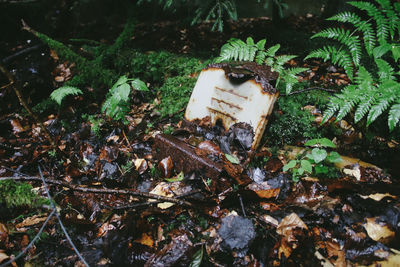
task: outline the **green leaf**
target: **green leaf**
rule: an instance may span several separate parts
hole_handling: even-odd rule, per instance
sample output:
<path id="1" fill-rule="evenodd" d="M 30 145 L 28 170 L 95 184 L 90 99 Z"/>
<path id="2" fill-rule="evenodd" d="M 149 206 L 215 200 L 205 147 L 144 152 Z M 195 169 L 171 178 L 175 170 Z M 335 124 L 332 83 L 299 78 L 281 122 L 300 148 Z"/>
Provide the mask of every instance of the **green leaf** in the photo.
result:
<path id="1" fill-rule="evenodd" d="M 181 172 L 179 174 L 174 177 L 170 178 L 166 178 L 165 180 L 169 182 L 173 182 L 182 181 L 184 178 L 184 174 L 185 173 Z"/>
<path id="2" fill-rule="evenodd" d="M 287 171 L 292 168 L 296 166 L 297 162 L 296 160 L 291 160 L 289 163 L 283 166 L 283 171 Z"/>
<path id="3" fill-rule="evenodd" d="M 128 79 L 124 74 L 123 76 L 121 76 L 113 86 L 113 88 L 121 85 L 125 83 L 127 83 Z"/>
<path id="4" fill-rule="evenodd" d="M 298 168 L 297 172 L 299 175 L 303 175 L 305 170 L 302 168 Z"/>
<path id="5" fill-rule="evenodd" d="M 400 57 L 400 46 L 398 45 L 392 45 L 392 51 L 393 59 L 394 57 L 395 61 L 399 61 L 398 60 Z"/>
<path id="6" fill-rule="evenodd" d="M 301 160 L 301 167 L 306 171 L 309 173 L 312 173 L 312 166 L 310 162 L 311 161 L 305 160 Z"/>
<path id="7" fill-rule="evenodd" d="M 311 146 L 320 145 L 322 147 L 327 147 L 336 148 L 336 145 L 330 140 L 326 138 L 321 138 L 319 139 L 312 139 L 306 142 L 305 145 L 306 146 Z"/>
<path id="8" fill-rule="evenodd" d="M 56 102 L 57 102 L 58 105 L 61 105 L 62 100 L 67 96 L 70 95 L 74 95 L 83 94 L 82 92 L 79 88 L 68 86 L 63 86 L 55 90 L 51 93 L 50 98 Z"/>
<path id="9" fill-rule="evenodd" d="M 316 165 L 315 168 L 315 172 L 317 175 L 320 174 L 327 174 L 329 172 L 329 168 L 325 166 L 321 165 Z"/>
<path id="10" fill-rule="evenodd" d="M 326 158 L 328 162 L 334 163 L 342 161 L 342 159 L 339 153 L 335 152 L 331 152 L 327 157 L 328 158 Z"/>
<path id="11" fill-rule="evenodd" d="M 201 265 L 201 264 L 203 257 L 203 247 L 197 251 L 196 252 L 193 256 L 192 260 L 189 266 L 190 267 L 200 267 Z"/>
<path id="12" fill-rule="evenodd" d="M 386 43 L 387 44 L 381 45 L 373 49 L 373 54 L 375 58 L 379 58 L 381 57 L 392 49 L 392 46 L 391 45 Z"/>
<path id="13" fill-rule="evenodd" d="M 240 162 L 239 160 L 235 155 L 225 154 L 226 159 L 232 163 L 235 164 L 239 164 Z"/>
<path id="14" fill-rule="evenodd" d="M 132 87 L 137 90 L 140 91 L 149 91 L 149 90 L 145 83 L 139 79 L 134 79 L 131 83 Z"/>
<path id="15" fill-rule="evenodd" d="M 258 41 L 256 45 L 256 46 L 259 50 L 263 50 L 265 49 L 266 39 L 261 39 L 263 40 Z"/>
<path id="16" fill-rule="evenodd" d="M 323 161 L 327 157 L 327 153 L 325 149 L 315 148 L 312 151 L 312 155 L 315 162 L 318 163 Z"/>

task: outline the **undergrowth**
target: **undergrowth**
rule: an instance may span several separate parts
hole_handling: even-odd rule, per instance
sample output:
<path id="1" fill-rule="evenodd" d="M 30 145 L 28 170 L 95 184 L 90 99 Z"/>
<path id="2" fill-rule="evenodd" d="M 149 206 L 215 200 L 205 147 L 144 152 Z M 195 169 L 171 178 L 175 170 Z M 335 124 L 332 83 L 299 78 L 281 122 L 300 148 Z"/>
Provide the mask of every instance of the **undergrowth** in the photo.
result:
<path id="1" fill-rule="evenodd" d="M 324 136 L 331 136 L 340 134 L 340 130 L 332 126 L 319 127 L 314 121 L 315 117 L 309 111 L 304 109 L 303 107 L 309 105 L 315 105 L 317 108 L 322 109 L 326 108 L 329 98 L 329 94 L 321 91 L 315 91 L 305 94 L 296 94 L 278 98 L 273 111 L 272 116 L 269 122 L 264 136 L 267 140 L 268 145 L 274 145 L 281 146 L 287 144 L 295 145 L 299 140 L 302 137 L 309 139 L 320 138 Z"/>
<path id="2" fill-rule="evenodd" d="M 0 181 L 0 204 L 4 205 L 8 208 L 32 208 L 40 206 L 44 204 L 49 204 L 48 200 L 41 197 L 34 193 L 31 185 L 26 183 L 22 183 L 11 180 L 7 180 L 3 181 Z"/>

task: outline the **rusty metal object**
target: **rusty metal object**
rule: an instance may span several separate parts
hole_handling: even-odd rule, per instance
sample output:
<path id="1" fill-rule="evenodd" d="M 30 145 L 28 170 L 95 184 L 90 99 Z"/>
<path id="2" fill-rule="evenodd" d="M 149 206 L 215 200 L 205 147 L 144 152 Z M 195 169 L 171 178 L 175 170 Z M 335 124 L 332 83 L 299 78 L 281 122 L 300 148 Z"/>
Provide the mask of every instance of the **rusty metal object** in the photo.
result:
<path id="1" fill-rule="evenodd" d="M 185 114 L 185 119 L 191 122 L 202 120 L 203 118 L 210 117 L 211 121 L 211 125 L 215 125 L 219 120 L 222 124 L 226 131 L 235 123 L 243 122 L 247 123 L 253 128 L 254 134 L 254 138 L 251 149 L 255 150 L 259 144 L 265 129 L 267 122 L 279 93 L 271 84 L 277 77 L 277 73 L 271 71 L 268 66 L 261 66 L 252 62 L 227 63 L 215 64 L 210 65 L 201 72 L 188 104 Z"/>
<path id="2" fill-rule="evenodd" d="M 154 151 L 156 151 L 155 158 L 162 159 L 169 156 L 171 157 L 176 171 L 182 171 L 186 173 L 194 171 L 203 171 L 206 177 L 215 178 L 219 176 L 224 170 L 224 165 L 221 163 L 215 162 L 208 158 L 204 156 L 197 155 L 195 149 L 183 141 L 173 136 L 164 134 L 160 134 L 155 137 Z"/>

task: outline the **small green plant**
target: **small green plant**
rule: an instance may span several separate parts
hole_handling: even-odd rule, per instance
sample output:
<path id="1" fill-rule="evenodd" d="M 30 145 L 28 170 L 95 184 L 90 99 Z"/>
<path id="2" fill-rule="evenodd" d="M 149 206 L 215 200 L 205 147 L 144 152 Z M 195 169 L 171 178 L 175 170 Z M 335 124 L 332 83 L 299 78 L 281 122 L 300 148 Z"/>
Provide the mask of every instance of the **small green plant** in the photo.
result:
<path id="1" fill-rule="evenodd" d="M 33 192 L 33 188 L 30 184 L 26 183 L 15 182 L 14 180 L 5 180 L 0 182 L 0 204 L 4 204 L 9 208 L 16 208 L 25 207 L 32 208 L 40 206 L 44 204 L 48 204 L 49 203 L 47 199 L 42 198 Z"/>
<path id="2" fill-rule="evenodd" d="M 55 159 L 57 155 L 57 153 L 55 149 L 51 150 L 50 151 L 49 149 L 48 154 L 51 158 Z"/>
<path id="3" fill-rule="evenodd" d="M 326 61 L 331 60 L 332 63 L 344 68 L 347 75 L 353 83 L 345 87 L 341 93 L 332 98 L 323 119 L 324 123 L 337 113 L 336 120 L 340 120 L 356 107 L 354 121 L 357 122 L 366 116 L 368 126 L 388 110 L 388 125 L 391 132 L 396 128 L 400 119 L 400 97 L 399 68 L 398 61 L 400 57 L 400 47 L 398 39 L 400 32 L 400 3 L 391 4 L 391 0 L 376 0 L 377 5 L 369 2 L 357 1 L 350 1 L 349 4 L 361 11 L 365 11 L 369 17 L 366 21 L 353 12 L 342 12 L 328 19 L 334 21 L 351 24 L 354 30 L 352 31 L 341 28 L 328 28 L 316 34 L 311 38 L 326 38 L 335 41 L 339 45 L 328 45 L 313 51 L 306 58 L 320 58 Z M 370 63 L 363 66 L 364 62 Z"/>
<path id="4" fill-rule="evenodd" d="M 293 55 L 286 55 L 276 56 L 276 52 L 280 49 L 280 44 L 277 44 L 267 49 L 265 48 L 266 42 L 266 38 L 255 43 L 254 40 L 249 36 L 245 42 L 239 39 L 233 38 L 221 47 L 220 55 L 216 60 L 216 62 L 220 62 L 236 60 L 241 61 L 254 61 L 258 64 L 264 64 L 272 68 L 270 69 L 279 74 L 275 87 L 278 87 L 281 80 L 285 83 L 286 94 L 290 93 L 294 85 L 298 83 L 297 76 L 298 74 L 307 70 L 307 68 L 285 68 L 284 64 L 297 56 Z"/>
<path id="5" fill-rule="evenodd" d="M 90 122 L 91 126 L 91 130 L 97 137 L 101 137 L 101 128 L 105 121 L 103 118 L 99 117 L 97 117 L 94 115 L 83 114 L 82 116 L 82 120 L 83 119 Z"/>
<path id="6" fill-rule="evenodd" d="M 109 116 L 115 120 L 121 120 L 126 122 L 125 117 L 129 111 L 129 104 L 130 100 L 129 96 L 131 92 L 131 87 L 137 90 L 142 91 L 149 91 L 149 90 L 144 82 L 138 79 L 132 79 L 128 78 L 124 75 L 119 78 L 118 80 L 112 87 L 109 91 L 106 99 L 102 106 L 102 112 Z"/>
<path id="7" fill-rule="evenodd" d="M 306 173 L 313 174 L 319 177 L 323 176 L 331 178 L 337 177 L 337 172 L 333 164 L 342 160 L 340 156 L 337 152 L 333 151 L 328 153 L 325 148 L 336 148 L 336 145 L 330 140 L 326 138 L 322 138 L 318 139 L 312 139 L 305 143 L 305 146 L 314 147 L 311 152 L 306 154 L 302 156 L 298 159 L 289 161 L 286 165 L 283 166 L 283 171 L 291 170 L 293 181 L 297 182 L 301 176 L 302 176 Z"/>
<path id="8" fill-rule="evenodd" d="M 63 86 L 55 90 L 51 93 L 50 98 L 55 101 L 58 105 L 61 105 L 63 99 L 68 96 L 70 95 L 74 95 L 83 94 L 83 92 L 78 88 L 70 86 Z"/>

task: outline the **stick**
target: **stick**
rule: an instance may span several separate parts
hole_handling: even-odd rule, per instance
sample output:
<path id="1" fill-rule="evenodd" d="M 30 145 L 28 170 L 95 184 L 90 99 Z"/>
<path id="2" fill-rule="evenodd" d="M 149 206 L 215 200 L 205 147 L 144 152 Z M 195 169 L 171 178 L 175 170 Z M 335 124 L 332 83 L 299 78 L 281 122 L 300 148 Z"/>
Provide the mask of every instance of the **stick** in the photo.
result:
<path id="1" fill-rule="evenodd" d="M 315 90 L 320 90 L 332 93 L 336 93 L 338 91 L 331 89 L 330 89 L 319 87 L 310 87 L 312 88 L 307 88 L 300 90 L 289 93 L 288 95 L 292 95 L 301 93 L 310 91 Z"/>
<path id="2" fill-rule="evenodd" d="M 14 90 L 14 91 L 18 98 L 21 105 L 26 109 L 29 114 L 40 127 L 41 128 L 50 144 L 54 147 L 55 145 L 48 130 L 47 129 L 42 123 L 37 116 L 27 104 L 25 100 L 24 100 L 22 96 L 21 91 L 17 85 L 13 75 L 0 63 L 0 70 L 8 79 Z"/>
<path id="3" fill-rule="evenodd" d="M 53 209 L 61 227 L 68 241 L 73 248 L 75 252 L 86 267 L 89 267 L 88 263 L 87 263 L 74 244 L 71 239 L 63 224 L 61 219 L 57 211 L 56 207 L 48 189 L 47 184 L 43 176 L 40 166 L 37 168 L 39 169 L 40 177 L 42 181 L 48 198 Z"/>
<path id="4" fill-rule="evenodd" d="M 82 187 L 68 183 L 56 180 L 45 179 L 46 183 L 53 184 L 65 187 L 75 191 L 86 193 L 114 194 L 127 195 L 146 198 L 159 200 L 161 201 L 170 202 L 185 206 L 191 207 L 193 206 L 190 202 L 186 201 L 176 198 L 161 196 L 155 194 L 126 190 L 108 189 L 94 188 L 86 187 Z M 42 181 L 41 177 L 31 176 L 19 176 L 15 177 L 0 177 L 0 181 L 11 179 L 18 181 Z"/>

